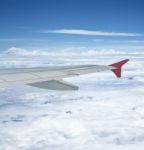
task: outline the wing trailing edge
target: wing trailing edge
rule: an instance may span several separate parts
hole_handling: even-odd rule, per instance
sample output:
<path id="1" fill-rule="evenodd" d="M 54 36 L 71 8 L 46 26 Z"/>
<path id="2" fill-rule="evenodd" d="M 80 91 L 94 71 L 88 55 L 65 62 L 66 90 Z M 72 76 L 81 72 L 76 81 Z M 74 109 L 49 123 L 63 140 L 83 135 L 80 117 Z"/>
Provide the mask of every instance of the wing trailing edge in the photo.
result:
<path id="1" fill-rule="evenodd" d="M 63 80 L 50 80 L 48 81 L 39 82 L 33 83 L 27 84 L 27 85 L 39 88 L 47 89 L 54 90 L 65 91 L 78 90 L 78 87 L 74 85 Z"/>

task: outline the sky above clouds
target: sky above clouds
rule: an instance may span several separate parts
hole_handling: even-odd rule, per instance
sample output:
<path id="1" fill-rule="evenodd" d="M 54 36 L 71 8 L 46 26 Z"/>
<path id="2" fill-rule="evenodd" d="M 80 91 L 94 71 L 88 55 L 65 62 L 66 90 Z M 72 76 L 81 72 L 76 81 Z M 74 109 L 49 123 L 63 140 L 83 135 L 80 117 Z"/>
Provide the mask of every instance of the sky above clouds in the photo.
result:
<path id="1" fill-rule="evenodd" d="M 124 0 L 118 1 L 112 0 L 106 1 L 108 0 L 26 0 L 22 1 L 16 0 L 0 0 L 0 50 L 2 51 L 12 47 L 26 48 L 30 50 L 33 49 L 43 49 L 51 51 L 58 51 L 62 49 L 74 47 L 78 48 L 80 47 L 84 47 L 87 49 L 105 49 L 103 48 L 122 50 L 126 51 L 129 50 L 142 51 L 144 48 L 144 18 L 143 20 L 144 8 L 143 10 L 144 2 L 141 0 Z"/>

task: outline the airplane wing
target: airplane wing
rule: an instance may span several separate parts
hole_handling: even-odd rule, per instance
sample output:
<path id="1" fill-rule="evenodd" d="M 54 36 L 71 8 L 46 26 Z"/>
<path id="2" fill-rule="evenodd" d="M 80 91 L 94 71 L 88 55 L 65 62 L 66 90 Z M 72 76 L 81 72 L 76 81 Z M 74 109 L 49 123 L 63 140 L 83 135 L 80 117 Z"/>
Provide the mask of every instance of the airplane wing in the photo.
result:
<path id="1" fill-rule="evenodd" d="M 97 72 L 111 70 L 119 79 L 121 76 L 121 69 L 124 64 L 130 60 L 127 59 L 107 66 L 101 65 L 85 65 L 65 66 L 58 66 L 34 68 L 26 68 L 6 69 L 1 69 L 0 72 L 0 87 L 4 87 L 9 86 L 20 84 L 24 84 L 35 87 L 47 89 L 56 90 L 78 90 L 78 87 L 61 79 L 65 78 L 77 76 L 85 74 Z"/>

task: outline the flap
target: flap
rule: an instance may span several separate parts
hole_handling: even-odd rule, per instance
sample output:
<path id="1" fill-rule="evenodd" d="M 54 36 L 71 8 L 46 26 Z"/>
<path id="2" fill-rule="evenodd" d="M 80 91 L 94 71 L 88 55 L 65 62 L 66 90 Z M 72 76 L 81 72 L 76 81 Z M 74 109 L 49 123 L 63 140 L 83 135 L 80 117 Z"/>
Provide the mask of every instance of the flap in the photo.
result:
<path id="1" fill-rule="evenodd" d="M 72 85 L 72 84 L 67 82 L 63 80 L 48 80 L 50 81 L 46 81 L 33 83 L 27 84 L 34 87 L 36 87 L 45 89 L 56 90 L 64 91 L 67 90 L 78 90 L 78 87 L 74 85 Z"/>

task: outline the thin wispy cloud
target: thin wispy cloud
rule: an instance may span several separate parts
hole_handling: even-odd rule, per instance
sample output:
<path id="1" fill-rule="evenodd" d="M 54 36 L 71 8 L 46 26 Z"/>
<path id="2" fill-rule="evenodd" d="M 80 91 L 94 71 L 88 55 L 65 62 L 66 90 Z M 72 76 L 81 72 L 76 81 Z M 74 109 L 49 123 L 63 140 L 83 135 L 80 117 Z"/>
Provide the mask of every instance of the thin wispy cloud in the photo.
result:
<path id="1" fill-rule="evenodd" d="M 78 29 L 58 29 L 56 30 L 44 30 L 40 33 L 53 33 L 62 34 L 77 35 L 84 35 L 99 36 L 144 36 L 143 34 L 138 33 L 134 33 L 118 32 L 113 32 L 97 31 L 88 30 Z"/>
<path id="2" fill-rule="evenodd" d="M 0 42 L 14 42 L 21 41 L 21 39 L 11 38 L 0 38 Z"/>
<path id="3" fill-rule="evenodd" d="M 118 44 L 116 43 L 120 44 L 118 43 L 123 44 L 144 44 L 144 40 L 112 40 L 98 39 L 94 39 L 91 41 L 96 42 L 100 42 L 111 43 L 115 43 Z"/>
<path id="4" fill-rule="evenodd" d="M 121 43 L 124 44 L 122 43 L 127 44 L 144 44 L 144 40 L 124 40 L 126 41 L 120 40 L 111 40 L 113 41 L 109 41 L 107 42 L 117 43 Z"/>
<path id="5" fill-rule="evenodd" d="M 144 41 L 144 40 L 138 40 L 140 41 L 136 40 L 138 41 L 128 41 L 128 43 L 136 43 L 137 45 L 137 43 L 141 44 L 142 43 L 143 45 Z"/>
<path id="6" fill-rule="evenodd" d="M 34 39 L 26 38 L 0 38 L 0 42 L 22 42 L 26 41 L 33 42 L 46 42 L 50 40 L 47 39 L 36 39 L 32 38 Z"/>

